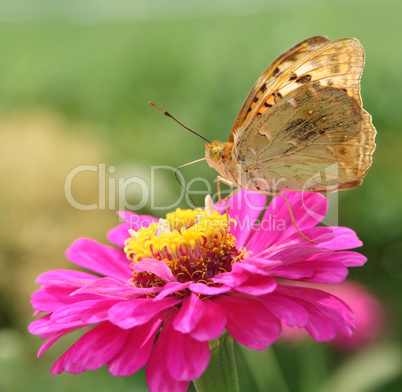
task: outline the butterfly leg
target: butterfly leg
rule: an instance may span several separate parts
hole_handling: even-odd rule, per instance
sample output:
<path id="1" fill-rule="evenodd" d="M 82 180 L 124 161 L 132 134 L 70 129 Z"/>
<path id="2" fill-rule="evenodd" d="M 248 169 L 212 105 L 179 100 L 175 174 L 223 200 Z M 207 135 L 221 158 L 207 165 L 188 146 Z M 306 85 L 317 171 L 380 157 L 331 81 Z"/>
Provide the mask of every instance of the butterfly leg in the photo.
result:
<path id="1" fill-rule="evenodd" d="M 217 190 L 218 194 L 219 208 L 221 205 L 222 200 L 221 195 L 221 191 L 220 184 L 221 182 L 231 187 L 235 188 L 226 198 L 225 196 L 226 213 L 227 219 L 229 219 L 228 210 L 228 200 L 236 194 L 240 189 L 241 188 L 236 187 L 234 183 L 225 178 L 221 176 L 217 176 Z"/>
<path id="2" fill-rule="evenodd" d="M 229 208 L 228 204 L 228 200 L 232 197 L 236 195 L 240 190 L 240 189 L 241 188 L 237 187 L 226 197 L 225 198 L 226 214 L 227 219 L 229 220 L 228 208 Z"/>
<path id="3" fill-rule="evenodd" d="M 222 201 L 221 194 L 221 189 L 220 184 L 223 183 L 231 187 L 236 188 L 236 185 L 232 182 L 225 178 L 221 176 L 217 176 L 217 187 L 219 206 L 220 206 Z M 233 194 L 232 193 L 232 192 L 231 192 L 228 197 L 224 198 L 226 199 Z"/>
<path id="4" fill-rule="evenodd" d="M 293 213 L 287 196 L 285 193 L 279 193 L 279 195 L 284 196 L 291 218 L 292 222 L 300 235 L 306 240 L 312 243 L 317 245 L 318 243 L 318 242 L 311 240 L 304 235 L 301 231 L 297 225 L 296 221 L 295 221 Z"/>
<path id="5" fill-rule="evenodd" d="M 318 242 L 311 240 L 304 235 L 301 231 L 296 222 L 287 196 L 285 193 L 277 192 L 278 193 L 273 192 L 259 191 L 258 192 L 267 196 L 283 196 L 287 205 L 291 219 L 292 222 L 299 234 L 307 241 L 317 245 L 319 243 Z"/>

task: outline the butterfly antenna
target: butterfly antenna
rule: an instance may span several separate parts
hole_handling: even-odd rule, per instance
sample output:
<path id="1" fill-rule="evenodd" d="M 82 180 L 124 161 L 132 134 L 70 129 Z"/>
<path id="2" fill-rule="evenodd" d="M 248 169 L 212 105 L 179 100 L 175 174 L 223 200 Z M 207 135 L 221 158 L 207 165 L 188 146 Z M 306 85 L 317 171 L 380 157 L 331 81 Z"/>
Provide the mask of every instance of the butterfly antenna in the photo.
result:
<path id="1" fill-rule="evenodd" d="M 192 129 L 188 127 L 179 121 L 169 113 L 167 111 L 163 110 L 153 103 L 149 101 L 149 105 L 161 111 L 163 114 L 172 119 L 177 123 L 194 134 L 198 136 L 204 140 L 209 143 L 211 143 L 210 141 L 200 134 Z"/>
<path id="2" fill-rule="evenodd" d="M 175 171 L 175 177 L 181 187 L 185 192 L 186 193 L 193 204 L 195 207 L 196 205 L 196 204 L 185 187 L 180 180 L 178 176 L 178 174 L 179 170 L 183 168 L 192 164 L 200 162 L 206 160 L 205 158 L 201 158 L 201 159 L 196 160 L 185 164 L 178 167 Z"/>

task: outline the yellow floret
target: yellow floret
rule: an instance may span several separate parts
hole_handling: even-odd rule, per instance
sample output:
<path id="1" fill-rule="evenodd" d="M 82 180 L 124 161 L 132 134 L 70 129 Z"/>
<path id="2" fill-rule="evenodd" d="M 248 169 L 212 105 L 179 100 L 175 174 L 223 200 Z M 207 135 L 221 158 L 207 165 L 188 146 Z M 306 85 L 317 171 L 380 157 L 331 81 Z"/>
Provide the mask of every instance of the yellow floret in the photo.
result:
<path id="1" fill-rule="evenodd" d="M 131 237 L 125 241 L 125 251 L 128 258 L 134 262 L 137 262 L 144 258 L 156 257 L 164 259 L 169 256 L 170 262 L 174 259 L 178 257 L 177 253 L 181 248 L 196 251 L 201 251 L 201 247 L 210 242 L 222 239 L 223 235 L 227 235 L 229 229 L 229 225 L 226 215 L 221 215 L 215 211 L 214 212 L 199 209 L 195 210 L 185 210 L 177 209 L 175 212 L 166 214 L 166 220 L 162 219 L 157 223 L 153 223 L 147 228 L 141 228 L 138 232 L 130 231 Z M 233 243 L 234 237 L 230 236 Z"/>

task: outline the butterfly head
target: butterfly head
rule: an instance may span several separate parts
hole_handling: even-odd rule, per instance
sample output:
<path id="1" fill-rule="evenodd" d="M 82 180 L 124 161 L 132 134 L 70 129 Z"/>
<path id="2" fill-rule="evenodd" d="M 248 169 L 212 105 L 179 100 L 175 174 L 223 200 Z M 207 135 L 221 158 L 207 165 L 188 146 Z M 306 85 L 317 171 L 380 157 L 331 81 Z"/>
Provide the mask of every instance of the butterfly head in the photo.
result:
<path id="1" fill-rule="evenodd" d="M 231 160 L 233 147 L 233 143 L 230 142 L 222 143 L 218 141 L 213 141 L 215 142 L 205 144 L 205 153 L 206 161 L 208 162 L 209 166 L 221 172 L 218 168 L 223 164 L 221 163 Z"/>
<path id="2" fill-rule="evenodd" d="M 222 147 L 218 146 L 214 146 L 216 147 L 212 147 L 209 152 L 210 158 L 213 162 L 219 162 L 219 161 L 222 157 L 223 150 Z"/>

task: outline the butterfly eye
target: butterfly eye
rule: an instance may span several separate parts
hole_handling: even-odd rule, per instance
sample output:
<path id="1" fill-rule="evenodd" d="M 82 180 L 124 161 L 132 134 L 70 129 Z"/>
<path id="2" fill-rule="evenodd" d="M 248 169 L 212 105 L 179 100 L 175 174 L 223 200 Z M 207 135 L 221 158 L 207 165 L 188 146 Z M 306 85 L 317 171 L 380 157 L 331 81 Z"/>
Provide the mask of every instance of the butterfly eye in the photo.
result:
<path id="1" fill-rule="evenodd" d="M 218 146 L 217 147 L 213 147 L 210 152 L 210 156 L 212 160 L 212 161 L 217 162 L 219 161 L 222 155 L 222 148 Z"/>

